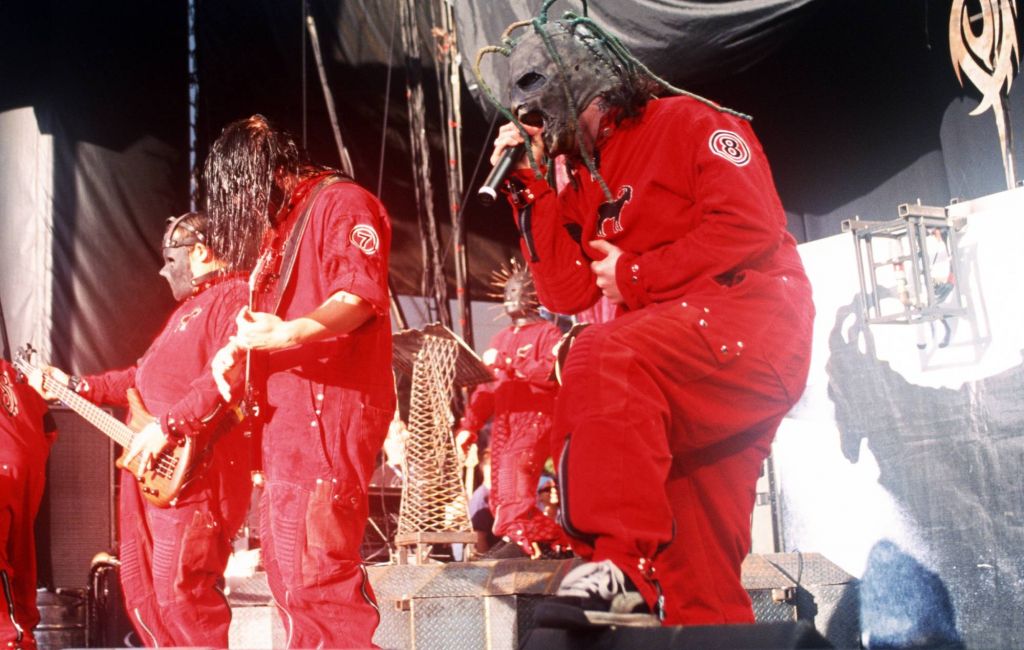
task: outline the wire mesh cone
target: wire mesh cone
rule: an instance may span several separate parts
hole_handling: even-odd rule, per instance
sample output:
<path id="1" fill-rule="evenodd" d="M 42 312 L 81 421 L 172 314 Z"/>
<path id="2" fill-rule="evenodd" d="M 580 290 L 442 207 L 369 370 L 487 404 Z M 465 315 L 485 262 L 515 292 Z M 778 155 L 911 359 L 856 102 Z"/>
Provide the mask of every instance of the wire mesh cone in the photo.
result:
<path id="1" fill-rule="evenodd" d="M 457 342 L 427 335 L 414 363 L 410 401 L 409 436 L 406 445 L 406 467 L 397 534 L 433 532 L 471 532 L 467 496 L 461 475 L 462 465 L 452 433 L 453 420 L 450 405 L 458 348 Z"/>

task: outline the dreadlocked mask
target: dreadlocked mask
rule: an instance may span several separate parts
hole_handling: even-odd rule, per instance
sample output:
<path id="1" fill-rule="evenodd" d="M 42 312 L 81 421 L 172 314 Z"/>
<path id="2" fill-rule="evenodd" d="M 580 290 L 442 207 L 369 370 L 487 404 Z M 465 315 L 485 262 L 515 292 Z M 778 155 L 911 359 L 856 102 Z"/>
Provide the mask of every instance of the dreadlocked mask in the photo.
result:
<path id="1" fill-rule="evenodd" d="M 605 40 L 601 38 L 585 23 L 563 20 L 557 20 L 539 24 L 535 23 L 512 45 L 509 55 L 510 86 L 509 93 L 511 113 L 522 123 L 543 127 L 543 135 L 548 155 L 552 157 L 562 154 L 578 156 L 578 116 L 595 98 L 626 83 L 625 73 Z"/>
<path id="2" fill-rule="evenodd" d="M 195 244 L 206 243 L 205 226 L 205 218 L 199 213 L 189 212 L 176 217 L 169 218 L 162 242 L 162 252 L 164 263 L 159 274 L 167 280 L 175 300 L 180 302 L 192 295 L 194 278 L 191 267 L 190 254 Z"/>

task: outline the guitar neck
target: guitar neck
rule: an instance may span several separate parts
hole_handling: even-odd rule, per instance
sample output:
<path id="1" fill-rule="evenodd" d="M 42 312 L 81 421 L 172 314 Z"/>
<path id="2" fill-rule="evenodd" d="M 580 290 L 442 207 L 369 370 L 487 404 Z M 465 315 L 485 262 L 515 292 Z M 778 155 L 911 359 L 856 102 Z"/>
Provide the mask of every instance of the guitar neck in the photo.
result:
<path id="1" fill-rule="evenodd" d="M 56 395 L 59 400 L 123 447 L 130 447 L 134 432 L 123 423 L 104 410 L 62 384 L 49 378 L 44 378 L 46 389 Z"/>

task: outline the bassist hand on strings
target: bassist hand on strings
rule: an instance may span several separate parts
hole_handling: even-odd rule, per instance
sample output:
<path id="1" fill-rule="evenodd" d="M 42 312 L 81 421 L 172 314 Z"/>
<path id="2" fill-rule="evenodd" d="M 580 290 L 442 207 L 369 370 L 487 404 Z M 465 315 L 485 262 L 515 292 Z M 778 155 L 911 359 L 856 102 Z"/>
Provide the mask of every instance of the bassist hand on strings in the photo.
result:
<path id="1" fill-rule="evenodd" d="M 139 457 L 139 462 L 136 469 L 136 476 L 141 479 L 143 475 L 149 468 L 154 459 L 158 457 L 163 450 L 172 444 L 162 430 L 158 421 L 153 421 L 140 430 L 132 439 L 131 447 L 122 460 L 124 466 L 128 468 L 135 457 Z"/>

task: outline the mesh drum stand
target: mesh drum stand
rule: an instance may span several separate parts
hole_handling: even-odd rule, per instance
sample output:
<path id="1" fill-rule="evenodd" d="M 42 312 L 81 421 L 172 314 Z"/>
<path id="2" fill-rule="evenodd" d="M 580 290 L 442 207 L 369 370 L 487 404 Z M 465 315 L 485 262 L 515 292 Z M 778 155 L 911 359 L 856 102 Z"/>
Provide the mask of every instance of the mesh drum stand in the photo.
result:
<path id="1" fill-rule="evenodd" d="M 410 331 L 396 337 L 396 365 L 411 371 L 412 377 L 408 428 L 411 433 L 406 444 L 404 475 L 399 521 L 395 540 L 399 564 L 425 564 L 433 546 L 440 544 L 474 544 L 476 539 L 468 513 L 469 496 L 462 480 L 462 461 L 452 431 L 454 419 L 451 410 L 452 392 L 455 387 L 489 381 L 494 378 L 473 351 L 442 325 L 426 326 L 423 332 Z M 414 559 L 410 560 L 409 550 L 414 549 Z"/>

